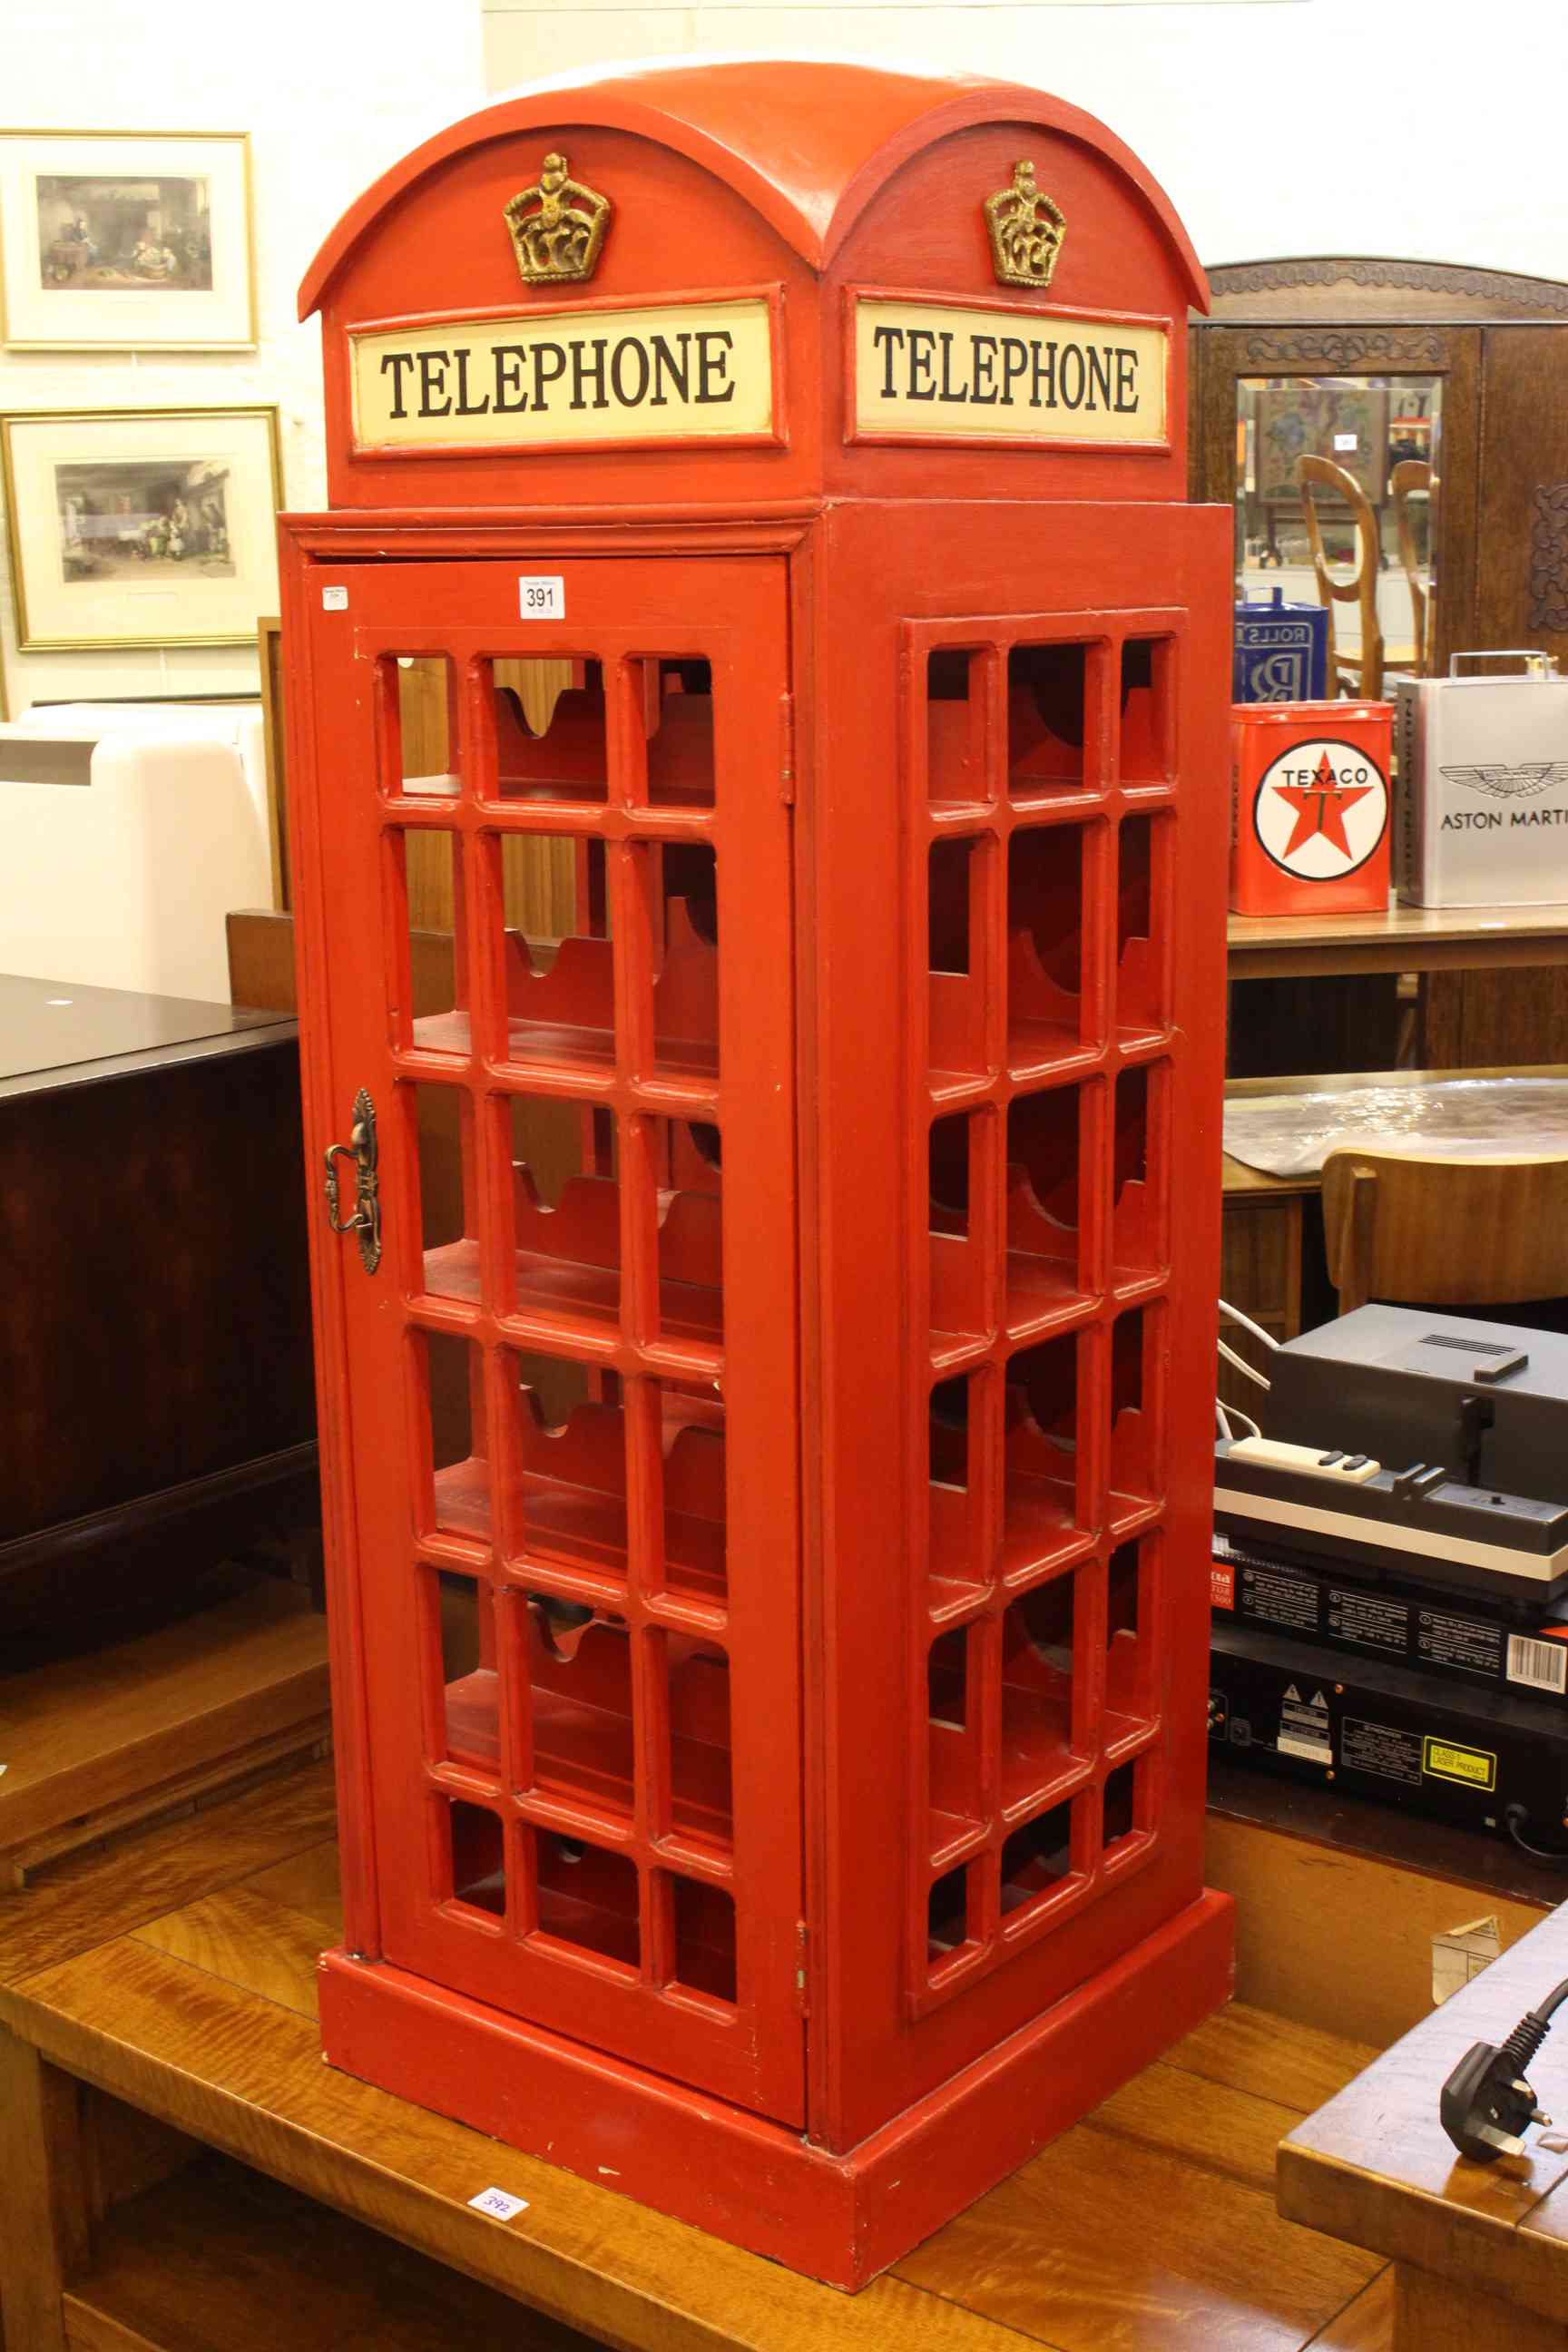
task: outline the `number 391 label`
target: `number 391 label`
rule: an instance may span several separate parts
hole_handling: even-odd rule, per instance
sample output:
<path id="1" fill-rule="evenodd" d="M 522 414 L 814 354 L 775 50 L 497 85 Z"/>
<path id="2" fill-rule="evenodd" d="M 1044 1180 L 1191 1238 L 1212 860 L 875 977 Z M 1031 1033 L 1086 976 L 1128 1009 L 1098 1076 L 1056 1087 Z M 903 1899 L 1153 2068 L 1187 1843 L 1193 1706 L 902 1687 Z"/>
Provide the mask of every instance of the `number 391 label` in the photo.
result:
<path id="1" fill-rule="evenodd" d="M 523 575 L 519 580 L 521 616 L 525 619 L 559 619 L 564 617 L 564 580 L 559 575 Z"/>

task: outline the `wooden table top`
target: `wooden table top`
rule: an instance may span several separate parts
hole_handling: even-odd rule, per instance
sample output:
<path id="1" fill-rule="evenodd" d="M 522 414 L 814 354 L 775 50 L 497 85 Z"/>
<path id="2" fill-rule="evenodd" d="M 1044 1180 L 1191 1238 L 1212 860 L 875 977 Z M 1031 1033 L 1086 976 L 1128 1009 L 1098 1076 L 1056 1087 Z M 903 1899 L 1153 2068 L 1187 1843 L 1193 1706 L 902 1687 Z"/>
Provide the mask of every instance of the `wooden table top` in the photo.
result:
<path id="1" fill-rule="evenodd" d="M 1227 969 L 1232 980 L 1552 965 L 1568 962 L 1568 905 L 1426 908 L 1396 905 L 1383 912 L 1340 916 L 1252 917 L 1231 914 L 1227 929 Z"/>
<path id="2" fill-rule="evenodd" d="M 1297 1096 L 1373 1087 L 1400 1089 L 1447 1081 L 1528 1077 L 1548 1079 L 1568 1079 L 1568 1063 L 1452 1069 L 1447 1068 L 1305 1075 L 1226 1080 L 1226 1102 L 1279 1096 Z M 1248 1193 L 1313 1194 L 1321 1191 L 1321 1171 L 1278 1176 L 1251 1167 L 1225 1153 L 1222 1164 L 1222 1189 L 1226 1197 Z"/>
<path id="3" fill-rule="evenodd" d="M 0 973 L 0 1096 L 48 1091 L 156 1067 L 168 1061 L 190 1059 L 287 1041 L 296 1034 L 296 1024 L 273 1012 L 237 1009 L 232 1005 Z"/>
<path id="4" fill-rule="evenodd" d="M 1020 2336 L 1052 2352 L 1375 2352 L 1389 2339 L 1389 2281 L 1381 2260 L 1279 2218 L 1272 2193 L 1276 2143 L 1367 2062 L 1366 2048 L 1233 2006 L 854 2299 L 844 2296 L 325 2067 L 315 2025 L 315 1957 L 339 1932 L 331 1771 L 318 1765 L 54 1871 L 29 1891 L 0 1899 L 0 2017 L 56 2065 L 468 2276 L 450 2287 L 465 2339 L 479 2345 L 573 2344 L 560 2327 L 647 2352 L 1018 2352 Z M 473 2280 L 551 2316 L 476 2334 Z M 507 2225 L 473 2212 L 467 2200 L 493 2184 L 531 2200 Z"/>
<path id="5" fill-rule="evenodd" d="M 1525 2156 L 1479 2167 L 1458 2157 L 1438 2123 L 1438 2098 L 1443 2081 L 1474 2041 L 1500 2044 L 1516 2023 L 1568 1974 L 1568 1906 L 1562 1906 L 1367 2068 L 1320 2111 L 1294 2128 L 1279 2150 L 1279 2188 L 1281 2212 L 1319 2230 L 1482 2294 L 1489 2294 L 1568 2325 L 1568 2143 L 1548 2147 L 1549 2134 L 1529 2132 Z M 1568 2022 L 1566 2018 L 1533 2062 L 1530 2076 L 1546 2109 L 1568 2117 Z"/>

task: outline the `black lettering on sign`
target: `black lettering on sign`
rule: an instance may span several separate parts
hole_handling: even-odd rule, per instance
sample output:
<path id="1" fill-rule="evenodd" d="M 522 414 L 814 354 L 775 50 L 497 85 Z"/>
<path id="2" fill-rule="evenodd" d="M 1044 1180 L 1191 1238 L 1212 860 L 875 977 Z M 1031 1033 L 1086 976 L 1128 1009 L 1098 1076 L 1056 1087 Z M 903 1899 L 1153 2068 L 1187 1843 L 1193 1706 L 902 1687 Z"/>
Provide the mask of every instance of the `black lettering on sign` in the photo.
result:
<path id="1" fill-rule="evenodd" d="M 1118 347 L 1115 353 L 1117 364 L 1116 396 L 1115 405 L 1118 413 L 1126 414 L 1134 413 L 1138 406 L 1138 394 L 1136 383 L 1136 352 L 1129 348 Z"/>
<path id="2" fill-rule="evenodd" d="M 931 328 L 879 323 L 870 328 L 870 348 L 879 360 L 878 398 L 942 405 L 996 405 L 1007 410 L 1066 408 L 1136 414 L 1141 404 L 1138 379 L 1140 355 L 1136 348 L 1057 340 L 1037 331 L 989 333 L 970 326 Z"/>
<path id="3" fill-rule="evenodd" d="M 655 406 L 731 404 L 738 389 L 730 373 L 735 337 L 728 329 L 637 336 L 581 336 L 570 341 L 498 345 L 489 356 L 493 381 L 490 390 L 481 390 L 473 346 L 382 354 L 379 372 L 392 380 L 392 417 L 405 418 L 409 379 L 418 382 L 417 415 L 427 416 L 544 412 L 562 404 L 574 411 Z M 889 394 L 893 391 L 894 340 L 903 341 L 903 331 L 885 329 Z M 927 374 L 930 371 L 930 352 L 919 355 Z M 564 390 L 562 403 L 551 397 L 556 384 Z"/>
<path id="4" fill-rule="evenodd" d="M 952 331 L 939 331 L 939 340 L 942 346 L 942 379 L 939 397 L 942 403 L 955 404 L 968 403 L 970 396 L 966 384 L 953 383 L 952 371 L 953 335 Z"/>
<path id="5" fill-rule="evenodd" d="M 407 414 L 403 396 L 403 370 L 412 371 L 415 365 L 414 354 L 406 352 L 389 352 L 382 356 L 381 366 L 382 374 L 391 372 L 393 382 L 393 401 L 391 415 L 395 419 L 405 418 Z"/>
<path id="6" fill-rule="evenodd" d="M 560 344 L 541 340 L 532 349 L 533 376 L 532 405 L 538 411 L 549 405 L 545 396 L 547 386 L 558 381 L 566 373 L 567 353 Z"/>
<path id="7" fill-rule="evenodd" d="M 490 406 L 489 394 L 471 404 L 468 397 L 468 366 L 471 354 L 468 347 L 458 346 L 455 353 L 458 376 L 458 390 L 455 414 L 461 415 L 475 415 L 489 413 Z"/>
<path id="8" fill-rule="evenodd" d="M 682 404 L 689 404 L 689 331 L 680 331 L 674 340 L 679 347 L 679 359 L 668 337 L 656 332 L 652 338 L 654 389 L 649 404 L 653 406 L 668 405 L 668 394 L 665 388 L 668 379 Z"/>
<path id="9" fill-rule="evenodd" d="M 726 381 L 734 338 L 730 330 L 707 330 L 697 332 L 698 362 L 698 379 L 697 402 L 705 404 L 724 404 L 733 400 L 736 388 L 733 381 Z"/>
<path id="10" fill-rule="evenodd" d="M 1037 408 L 1043 406 L 1053 409 L 1057 404 L 1057 362 L 1058 345 L 1054 341 L 1047 342 L 1036 341 L 1033 346 L 1031 405 Z"/>
<path id="11" fill-rule="evenodd" d="M 446 415 L 451 412 L 450 397 L 437 397 L 445 394 L 446 368 L 451 354 L 443 350 L 431 350 L 420 353 L 418 362 L 420 383 L 420 415 L 426 416 Z"/>
<path id="12" fill-rule="evenodd" d="M 646 347 L 634 337 L 626 336 L 616 343 L 610 356 L 611 384 L 616 401 L 620 405 L 634 407 L 641 404 L 647 395 L 651 373 L 650 358 Z"/>
<path id="13" fill-rule="evenodd" d="M 881 396 L 891 400 L 896 394 L 894 370 L 898 348 L 905 340 L 904 329 L 885 325 L 878 325 L 873 331 L 873 346 L 882 352 L 884 365 L 884 378 Z"/>
<path id="14" fill-rule="evenodd" d="M 972 398 L 976 404 L 995 404 L 998 395 L 993 378 L 997 342 L 997 338 L 987 334 L 973 334 L 972 338 Z"/>
<path id="15" fill-rule="evenodd" d="M 605 375 L 607 338 L 598 337 L 586 343 L 580 339 L 572 344 L 572 393 L 569 404 L 573 410 L 583 410 L 590 405 L 600 410 L 607 405 Z M 594 389 L 591 400 L 584 388 L 585 382 L 591 379 Z"/>
<path id="16" fill-rule="evenodd" d="M 497 414 L 522 411 L 528 406 L 527 397 L 521 387 L 521 370 L 527 357 L 525 346 L 497 345 L 493 355 L 495 380 L 493 406 Z"/>

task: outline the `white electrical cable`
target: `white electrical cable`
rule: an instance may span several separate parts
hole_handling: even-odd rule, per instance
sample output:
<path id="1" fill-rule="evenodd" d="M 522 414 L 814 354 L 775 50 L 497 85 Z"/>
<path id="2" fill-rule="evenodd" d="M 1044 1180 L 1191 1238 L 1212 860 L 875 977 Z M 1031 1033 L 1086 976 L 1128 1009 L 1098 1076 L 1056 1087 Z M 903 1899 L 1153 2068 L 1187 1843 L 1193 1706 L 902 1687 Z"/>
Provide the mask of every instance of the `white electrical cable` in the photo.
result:
<path id="1" fill-rule="evenodd" d="M 1221 1298 L 1218 1302 L 1220 1312 L 1257 1339 L 1271 1350 L 1278 1350 L 1281 1343 L 1272 1335 L 1241 1311 Z"/>
<path id="2" fill-rule="evenodd" d="M 1227 1441 L 1233 1438 L 1232 1418 L 1243 1424 L 1250 1436 L 1260 1437 L 1262 1433 L 1258 1423 L 1233 1403 L 1228 1409 L 1216 1400 L 1216 1423 L 1221 1433 Z M 1221 1314 L 1258 1339 L 1270 1350 L 1277 1350 L 1280 1344 L 1271 1334 L 1222 1297 L 1218 1302 Z M 1249 1363 L 1221 1338 L 1217 1343 L 1220 1356 L 1244 1375 L 1267 1391 L 1271 1385 L 1267 1377 Z"/>
<path id="3" fill-rule="evenodd" d="M 1272 1385 L 1266 1376 L 1255 1368 L 1222 1339 L 1217 1342 L 1220 1355 L 1237 1370 L 1267 1391 Z"/>

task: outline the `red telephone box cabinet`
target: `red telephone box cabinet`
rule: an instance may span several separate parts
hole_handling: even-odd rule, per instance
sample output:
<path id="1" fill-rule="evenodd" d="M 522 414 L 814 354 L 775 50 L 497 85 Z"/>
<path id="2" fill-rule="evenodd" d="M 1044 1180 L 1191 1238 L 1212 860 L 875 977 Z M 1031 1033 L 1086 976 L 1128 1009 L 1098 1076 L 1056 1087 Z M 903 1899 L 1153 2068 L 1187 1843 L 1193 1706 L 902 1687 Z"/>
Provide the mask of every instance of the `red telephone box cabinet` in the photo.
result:
<path id="1" fill-rule="evenodd" d="M 773 62 L 656 69 L 509 99 L 432 140 L 370 191 L 331 236 L 301 295 L 323 317 L 331 511 L 286 520 L 290 770 L 309 1131 L 332 1178 L 313 1235 L 345 1885 L 344 1946 L 324 1960 L 322 2034 L 332 2063 L 825 2279 L 857 2285 L 1078 2116 L 1226 1997 L 1230 1912 L 1201 1882 L 1227 795 L 1229 515 L 1184 503 L 1184 321 L 1205 284 L 1162 192 L 1100 124 L 1026 88 Z M 436 718 L 411 716 L 410 678 L 436 679 Z"/>

